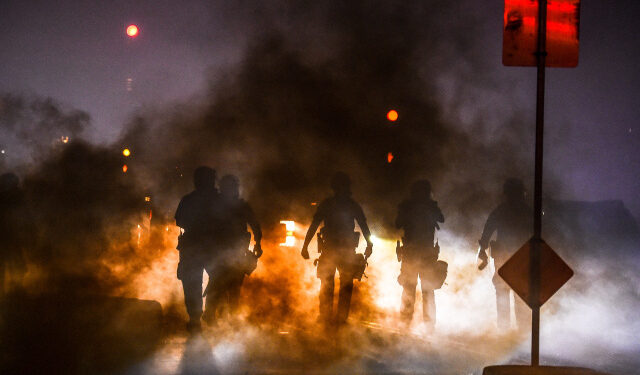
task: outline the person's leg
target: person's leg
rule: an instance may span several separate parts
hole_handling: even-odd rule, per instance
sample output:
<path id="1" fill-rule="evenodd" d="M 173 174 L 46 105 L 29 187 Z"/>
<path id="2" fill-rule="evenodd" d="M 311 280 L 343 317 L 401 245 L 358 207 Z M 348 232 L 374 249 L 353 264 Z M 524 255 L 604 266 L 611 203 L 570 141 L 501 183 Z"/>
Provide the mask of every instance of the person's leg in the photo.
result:
<path id="1" fill-rule="evenodd" d="M 230 314 L 233 315 L 237 312 L 239 304 L 239 300 L 241 289 L 242 284 L 244 279 L 244 272 L 236 269 L 230 277 L 228 290 L 229 306 Z"/>
<path id="2" fill-rule="evenodd" d="M 196 330 L 200 328 L 200 320 L 202 316 L 202 294 L 203 268 L 195 259 L 186 259 L 184 258 L 180 260 L 179 271 L 179 278 L 182 280 L 186 309 L 190 319 L 187 329 Z"/>
<path id="3" fill-rule="evenodd" d="M 510 289 L 504 281 L 500 280 L 498 275 L 493 277 L 493 283 L 495 288 L 496 294 L 497 322 L 498 329 L 502 331 L 507 331 L 510 327 Z"/>
<path id="4" fill-rule="evenodd" d="M 421 260 L 419 274 L 421 285 L 423 312 L 423 320 L 429 328 L 434 328 L 436 323 L 436 309 L 434 288 L 438 287 L 440 283 L 440 275 L 438 274 L 437 263 L 437 253 L 432 254 L 427 254 L 429 255 Z"/>
<path id="5" fill-rule="evenodd" d="M 321 281 L 321 287 L 319 297 L 319 305 L 320 319 L 325 323 L 330 323 L 333 319 L 333 301 L 336 266 L 333 260 L 324 254 L 320 259 L 317 267 L 317 276 Z"/>
<path id="6" fill-rule="evenodd" d="M 423 318 L 423 320 L 426 324 L 432 328 L 435 327 L 436 321 L 436 312 L 435 295 L 434 290 L 426 289 L 422 289 Z"/>
<path id="7" fill-rule="evenodd" d="M 215 286 L 216 278 L 213 276 L 219 274 L 216 270 L 212 268 L 207 268 L 206 271 L 208 273 L 209 279 L 206 290 L 205 307 L 202 319 L 208 324 L 211 325 L 216 325 L 217 315 L 217 310 L 220 303 L 220 296 L 216 295 Z"/>
<path id="8" fill-rule="evenodd" d="M 212 305 L 218 317 L 225 317 L 231 314 L 231 295 L 234 285 L 234 268 L 227 266 L 223 267 L 218 267 L 216 271 L 217 276 L 215 277 L 212 292 L 213 292 L 212 299 Z"/>
<path id="9" fill-rule="evenodd" d="M 414 263 L 416 262 L 411 259 L 406 259 L 402 261 L 400 276 L 398 277 L 398 281 L 403 288 L 401 304 L 401 318 L 406 325 L 411 323 L 414 311 L 418 273 Z"/>
<path id="10" fill-rule="evenodd" d="M 523 300 L 518 296 L 514 294 L 514 301 L 515 319 L 518 331 L 522 332 L 526 332 L 530 327 L 532 315 L 531 310 Z"/>
<path id="11" fill-rule="evenodd" d="M 341 267 L 339 270 L 340 274 L 339 276 L 340 282 L 339 297 L 338 301 L 337 322 L 338 324 L 342 324 L 346 322 L 349 314 L 352 294 L 353 290 L 353 273 Z"/>

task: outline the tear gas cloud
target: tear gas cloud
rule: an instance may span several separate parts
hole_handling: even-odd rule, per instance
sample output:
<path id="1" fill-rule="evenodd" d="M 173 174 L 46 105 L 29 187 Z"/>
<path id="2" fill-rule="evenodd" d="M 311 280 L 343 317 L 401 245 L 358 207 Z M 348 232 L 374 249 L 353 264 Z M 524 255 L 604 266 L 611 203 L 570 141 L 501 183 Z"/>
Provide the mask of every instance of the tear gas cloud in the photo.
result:
<path id="1" fill-rule="evenodd" d="M 396 280 L 400 266 L 395 260 L 395 210 L 415 179 L 429 178 L 446 220 L 440 235 L 441 258 L 450 263 L 447 284 L 436 292 L 438 328 L 434 341 L 448 350 L 455 351 L 455 342 L 465 342 L 471 367 L 522 356 L 528 346 L 516 333 L 486 346 L 480 342 L 495 338 L 495 296 L 489 271 L 479 273 L 475 267 L 475 252 L 484 219 L 499 200 L 503 179 L 516 175 L 532 186 L 533 133 L 527 125 L 533 117 L 500 88 L 484 65 L 474 34 L 475 20 L 460 7 L 449 2 L 404 3 L 331 1 L 302 7 L 289 2 L 242 2 L 227 8 L 229 29 L 251 24 L 241 62 L 213 73 L 207 92 L 169 108 L 144 109 L 132 114 L 120 139 L 106 147 L 83 142 L 82 131 L 90 119 L 84 112 L 62 109 L 52 101 L 5 94 L 0 102 L 2 146 L 17 153 L 2 159 L 0 167 L 24 174 L 23 188 L 33 220 L 30 243 L 24 248 L 26 261 L 25 286 L 34 291 L 70 290 L 157 300 L 162 304 L 166 319 L 185 319 L 181 287 L 175 277 L 177 229 L 171 219 L 180 197 L 192 189 L 191 175 L 198 165 L 211 165 L 221 174 L 232 173 L 240 177 L 243 197 L 250 202 L 265 228 L 265 253 L 255 273 L 245 281 L 242 293 L 244 328 L 227 333 L 214 350 L 217 359 L 237 353 L 259 356 L 252 347 L 269 341 L 277 351 L 284 348 L 277 333 L 294 331 L 313 324 L 316 318 L 319 283 L 313 266 L 299 257 L 299 247 L 280 247 L 277 230 L 280 219 L 297 221 L 298 246 L 318 202 L 329 194 L 328 179 L 337 169 L 351 174 L 355 199 L 362 203 L 376 239 L 366 281 L 355 285 L 352 319 L 375 329 L 396 333 L 401 289 Z M 544 229 L 552 235 L 549 241 L 575 269 L 577 275 L 543 310 L 542 354 L 551 358 L 622 371 L 606 353 L 592 353 L 603 347 L 628 359 L 640 352 L 636 338 L 640 328 L 631 315 L 639 306 L 637 267 L 638 229 L 634 219 L 620 206 L 616 219 L 631 226 L 622 239 L 608 232 L 600 237 L 621 239 L 623 245 L 608 244 L 613 258 L 591 242 L 580 248 L 562 247 L 574 240 L 561 225 L 583 228 L 590 226 L 570 214 Z M 434 351 L 417 333 L 384 338 L 389 350 L 372 368 L 387 362 L 392 370 L 426 365 L 419 357 Z M 547 174 L 544 188 L 549 196 L 564 193 L 560 177 Z M 357 336 L 349 355 L 379 344 L 364 336 Z M 305 358 L 314 343 L 301 341 L 290 355 Z M 399 119 L 392 124 L 385 117 L 390 108 L 398 111 Z M 478 102 L 499 107 L 490 117 Z M 336 368 L 352 359 L 328 357 Z M 258 328 L 277 332 L 272 336 L 256 334 Z M 452 30 L 446 26 L 455 21 L 465 26 Z M 122 156 L 124 146 L 131 150 L 131 157 Z M 406 360 L 390 364 L 395 354 Z M 65 135 L 69 142 L 51 144 Z M 596 335 L 594 327 L 611 335 Z"/>
<path id="2" fill-rule="evenodd" d="M 24 167 L 30 164 L 42 162 L 48 155 L 50 149 L 67 143 L 83 133 L 90 120 L 89 115 L 85 112 L 72 109 L 64 108 L 52 99 L 44 99 L 4 93 L 0 97 L 0 148 L 2 152 L 0 159 L 0 168 L 6 170 Z M 26 170 L 17 170 L 23 174 Z"/>

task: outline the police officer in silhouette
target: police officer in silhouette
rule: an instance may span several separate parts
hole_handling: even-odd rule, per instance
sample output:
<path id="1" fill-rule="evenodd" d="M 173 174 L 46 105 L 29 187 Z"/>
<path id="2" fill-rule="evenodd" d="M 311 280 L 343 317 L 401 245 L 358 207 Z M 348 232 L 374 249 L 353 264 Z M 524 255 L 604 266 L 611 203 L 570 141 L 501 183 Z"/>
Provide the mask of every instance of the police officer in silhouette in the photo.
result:
<path id="1" fill-rule="evenodd" d="M 423 319 L 431 328 L 435 323 L 435 300 L 434 289 L 439 288 L 437 277 L 437 265 L 439 246 L 434 245 L 435 230 L 440 228 L 438 224 L 444 222 L 444 217 L 437 203 L 431 196 L 431 186 L 429 180 L 419 180 L 412 185 L 410 197 L 399 205 L 396 227 L 404 231 L 402 251 L 398 255 L 398 259 L 402 262 L 400 275 L 398 279 L 403 288 L 401 312 L 401 317 L 406 324 L 410 323 L 413 317 L 418 276 L 421 284 L 423 309 Z"/>
<path id="2" fill-rule="evenodd" d="M 191 332 L 198 332 L 201 328 L 200 320 L 203 314 L 202 295 L 203 272 L 209 263 L 210 256 L 215 250 L 215 226 L 213 212 L 214 207 L 219 199 L 219 194 L 215 186 L 216 173 L 214 169 L 204 166 L 199 166 L 194 173 L 194 182 L 195 190 L 182 198 L 175 214 L 176 225 L 184 231 L 179 237 L 178 246 L 180 253 L 180 259 L 177 272 L 178 279 L 182 281 L 187 312 L 190 320 L 186 328 Z"/>
<path id="3" fill-rule="evenodd" d="M 261 244 L 262 234 L 260 225 L 250 205 L 240 197 L 238 177 L 231 175 L 224 175 L 220 181 L 220 198 L 214 208 L 214 213 L 217 235 L 217 250 L 211 261 L 212 277 L 206 292 L 208 298 L 204 315 L 204 320 L 210 323 L 214 323 L 220 309 L 226 305 L 231 315 L 237 311 L 241 287 L 245 276 L 251 273 L 256 266 L 257 260 L 262 254 Z M 255 244 L 252 251 L 248 250 L 252 234 L 247 231 L 248 226 L 253 233 Z"/>
<path id="4" fill-rule="evenodd" d="M 351 198 L 350 178 L 345 173 L 337 172 L 331 180 L 331 185 L 334 195 L 326 199 L 319 204 L 305 238 L 301 254 L 304 259 L 309 259 L 308 246 L 315 234 L 320 224 L 324 222 L 324 227 L 320 230 L 319 249 L 321 253 L 317 266 L 317 276 L 321 281 L 321 287 L 319 299 L 320 317 L 324 324 L 335 323 L 339 325 L 345 324 L 349 314 L 353 285 L 353 281 L 358 265 L 355 250 L 358 244 L 359 233 L 354 232 L 355 226 L 354 221 L 358 223 L 367 243 L 364 260 L 366 265 L 366 260 L 372 253 L 371 235 L 361 206 Z M 334 281 L 336 269 L 338 270 L 340 286 L 337 313 L 334 317 L 333 309 Z"/>
<path id="5" fill-rule="evenodd" d="M 494 261 L 496 272 L 492 279 L 496 292 L 497 320 L 498 328 L 504 330 L 510 327 L 510 287 L 502 280 L 497 271 L 510 257 L 517 250 L 530 238 L 532 226 L 531 209 L 525 199 L 525 189 L 521 180 L 514 178 L 508 178 L 503 185 L 504 200 L 498 207 L 491 212 L 487 220 L 479 243 L 480 247 L 478 256 L 480 261 L 479 270 L 484 269 L 488 263 L 488 257 L 486 250 L 490 247 L 490 253 Z M 515 297 L 516 321 L 524 321 L 527 309 L 520 297 Z M 495 231 L 496 235 L 495 241 L 490 241 Z"/>

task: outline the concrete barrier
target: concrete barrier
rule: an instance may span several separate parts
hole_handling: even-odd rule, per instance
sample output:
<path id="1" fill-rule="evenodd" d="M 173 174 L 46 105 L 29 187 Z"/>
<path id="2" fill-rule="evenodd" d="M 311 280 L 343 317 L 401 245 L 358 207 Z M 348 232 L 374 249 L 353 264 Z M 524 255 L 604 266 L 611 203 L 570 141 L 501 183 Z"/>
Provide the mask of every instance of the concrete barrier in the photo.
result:
<path id="1" fill-rule="evenodd" d="M 84 373 L 91 374 L 111 374 L 145 360 L 154 353 L 162 339 L 162 308 L 158 302 L 128 298 L 94 295 L 70 295 L 52 294 L 32 296 L 23 294 L 7 296 L 0 303 L 0 374 Z"/>

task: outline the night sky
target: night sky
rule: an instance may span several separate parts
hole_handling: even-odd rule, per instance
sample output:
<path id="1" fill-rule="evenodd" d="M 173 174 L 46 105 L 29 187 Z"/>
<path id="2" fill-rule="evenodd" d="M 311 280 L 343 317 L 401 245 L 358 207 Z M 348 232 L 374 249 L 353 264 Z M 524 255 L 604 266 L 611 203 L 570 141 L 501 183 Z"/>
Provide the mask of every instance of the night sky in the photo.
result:
<path id="1" fill-rule="evenodd" d="M 131 113 L 141 108 L 161 108 L 175 102 L 185 102 L 205 89 L 208 80 L 238 60 L 248 41 L 279 21 L 279 12 L 286 12 L 286 6 L 255 5 L 251 2 L 230 5 L 225 2 L 117 1 L 104 2 L 42 1 L 4 1 L 0 6 L 0 91 L 51 97 L 62 104 L 89 112 L 92 123 L 83 136 L 97 142 L 110 142 L 117 138 Z M 562 198 L 584 200 L 622 199 L 636 217 L 640 216 L 640 181 L 637 177 L 640 169 L 640 131 L 636 124 L 640 114 L 639 49 L 634 29 L 640 6 L 636 1 L 599 1 L 583 1 L 581 13 L 580 58 L 578 69 L 548 69 L 547 80 L 546 120 L 547 130 L 546 169 L 561 177 L 564 188 Z M 460 13 L 471 14 L 481 33 L 468 34 L 468 42 L 481 47 L 486 71 L 505 85 L 487 90 L 510 90 L 515 105 L 523 109 L 533 130 L 535 99 L 535 68 L 508 68 L 501 65 L 501 28 L 503 3 L 499 1 L 481 2 L 467 1 L 460 4 Z M 512 103 L 486 101 L 483 93 L 466 93 L 468 102 L 474 102 L 488 112 L 501 110 Z M 125 36 L 125 27 L 132 23 L 140 26 L 140 36 L 133 41 Z M 464 26 L 457 20 L 450 25 L 453 31 Z M 127 91 L 127 78 L 132 78 L 131 91 Z"/>

